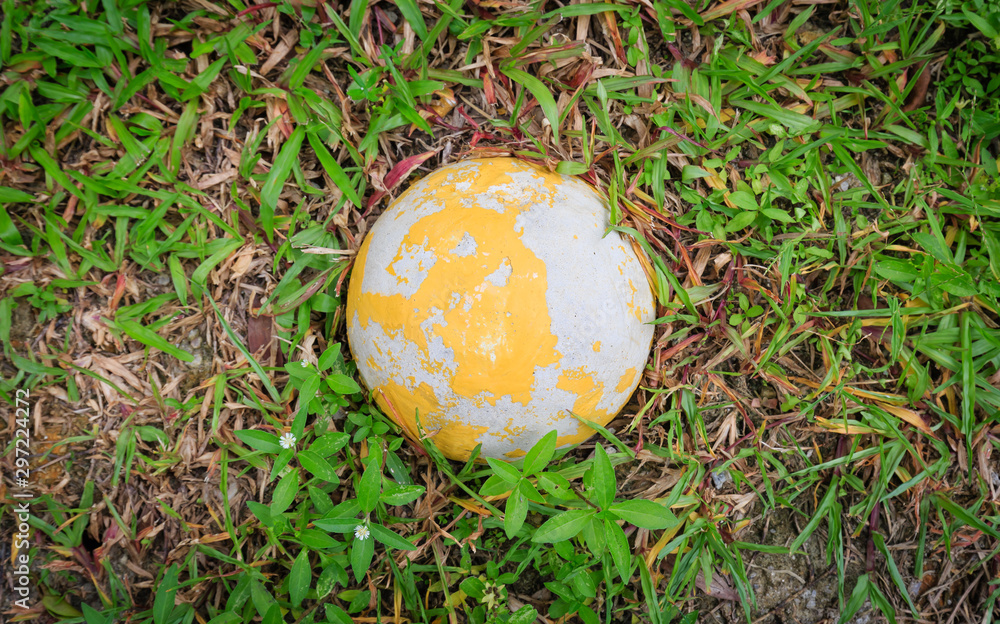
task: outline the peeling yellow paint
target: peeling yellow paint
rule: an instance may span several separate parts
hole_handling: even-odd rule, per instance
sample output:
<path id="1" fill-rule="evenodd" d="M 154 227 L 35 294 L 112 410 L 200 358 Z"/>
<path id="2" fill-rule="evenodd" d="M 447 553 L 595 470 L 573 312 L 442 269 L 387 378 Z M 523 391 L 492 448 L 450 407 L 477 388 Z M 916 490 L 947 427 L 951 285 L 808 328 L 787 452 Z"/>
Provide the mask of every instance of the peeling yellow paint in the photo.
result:
<path id="1" fill-rule="evenodd" d="M 633 367 L 626 370 L 619 380 L 618 384 L 615 388 L 617 392 L 624 392 L 630 390 L 633 386 L 633 384 L 637 384 L 637 369 Z"/>
<path id="2" fill-rule="evenodd" d="M 577 398 L 573 406 L 573 413 L 600 422 L 602 417 L 606 415 L 606 411 L 596 409 L 603 396 L 604 383 L 593 380 L 593 375 L 580 368 L 568 370 L 560 374 L 557 384 L 557 388 L 572 392 Z"/>
<path id="3" fill-rule="evenodd" d="M 522 201 L 511 201 L 502 212 L 475 205 L 466 206 L 465 198 L 479 196 L 495 185 L 511 181 L 506 167 L 485 167 L 488 175 L 470 176 L 452 175 L 450 181 L 442 171 L 430 175 L 434 198 L 444 202 L 445 209 L 417 220 L 405 237 L 404 247 L 429 249 L 438 259 L 415 294 L 407 300 L 400 295 L 387 296 L 371 292 L 356 293 L 357 311 L 362 328 L 374 320 L 386 330 L 402 330 L 406 339 L 418 345 L 429 356 L 427 338 L 421 326 L 435 309 L 444 310 L 444 322 L 432 324 L 434 334 L 441 337 L 446 347 L 454 350 L 457 367 L 452 382 L 454 393 L 471 399 L 485 392 L 490 402 L 509 394 L 514 402 L 528 405 L 535 367 L 557 363 L 560 355 L 555 349 L 557 339 L 551 332 L 547 308 L 537 305 L 546 299 L 545 265 L 514 235 L 516 218 L 527 206 Z M 451 253 L 466 232 L 479 243 L 477 254 L 462 257 Z M 486 279 L 506 262 L 512 271 L 505 286 L 498 286 Z M 359 252 L 358 263 L 365 262 L 371 237 L 367 238 Z M 457 306 L 448 301 L 451 293 L 463 293 Z M 471 185 L 460 192 L 455 186 L 462 182 Z M 521 168 L 541 176 L 541 170 Z"/>
<path id="4" fill-rule="evenodd" d="M 398 199 L 435 207 L 414 220 L 405 234 L 397 225 L 399 248 L 380 251 L 380 265 L 392 254 L 387 266 L 368 265 L 376 230 L 365 239 L 358 253 L 348 289 L 347 316 L 349 335 L 357 329 L 371 331 L 373 323 L 396 344 L 407 344 L 408 355 L 388 352 L 376 343 L 377 358 L 365 358 L 368 370 L 381 374 L 373 395 L 382 410 L 392 410 L 415 432 L 415 416 L 418 412 L 425 435 L 433 431 L 435 444 L 448 457 L 464 460 L 487 432 L 510 447 L 505 457 L 516 458 L 528 449 L 517 447 L 540 427 L 556 427 L 562 417 L 575 420 L 568 414 L 539 417 L 531 406 L 532 394 L 554 390 L 535 386 L 537 370 L 559 369 L 557 388 L 573 394 L 572 413 L 603 426 L 615 413 L 598 407 L 605 395 L 605 383 L 582 367 L 559 371 L 561 358 L 546 298 L 549 284 L 546 263 L 521 240 L 525 225 L 517 217 L 541 205 L 550 208 L 565 177 L 513 159 L 476 160 L 474 165 L 444 168 L 427 176 Z M 519 414 L 487 427 L 458 421 L 454 410 L 462 401 L 479 409 L 503 403 L 504 414 Z M 401 289 L 390 295 L 364 289 L 366 271 L 385 271 Z M 641 321 L 652 312 L 638 297 L 640 289 L 629 279 L 628 309 Z M 580 422 L 573 433 L 558 436 L 559 446 L 583 442 L 594 430 Z M 617 382 L 616 393 L 623 393 L 638 381 L 634 366 Z M 448 386 L 435 382 L 442 397 L 424 380 L 444 378 Z M 591 342 L 594 353 L 602 352 L 601 339 Z M 498 185 L 508 185 L 517 192 L 497 191 Z M 616 266 L 624 277 L 628 261 Z M 530 175 L 533 185 L 514 177 Z M 405 360 L 407 366 L 423 370 L 401 370 Z M 562 424 L 559 431 L 574 431 Z M 538 424 L 538 418 L 555 420 Z"/>

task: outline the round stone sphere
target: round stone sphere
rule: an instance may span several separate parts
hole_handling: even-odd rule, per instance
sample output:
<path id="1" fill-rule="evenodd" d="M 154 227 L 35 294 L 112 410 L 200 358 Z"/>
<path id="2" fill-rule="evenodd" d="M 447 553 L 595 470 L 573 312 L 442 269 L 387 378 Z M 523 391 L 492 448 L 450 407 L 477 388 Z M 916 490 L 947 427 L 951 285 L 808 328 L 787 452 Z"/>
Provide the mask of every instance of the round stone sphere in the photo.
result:
<path id="1" fill-rule="evenodd" d="M 574 416 L 604 425 L 611 421 L 628 400 L 640 381 L 653 337 L 654 302 L 643 267 L 630 241 L 608 230 L 610 213 L 602 196 L 585 182 L 508 157 L 464 161 L 444 166 L 415 183 L 379 217 L 358 252 L 349 285 L 346 320 L 349 342 L 361 376 L 381 409 L 415 438 L 431 436 L 437 447 L 450 459 L 465 460 L 480 443 L 482 456 L 511 460 L 522 456 L 544 435 L 556 429 L 558 447 L 580 443 L 595 431 Z"/>

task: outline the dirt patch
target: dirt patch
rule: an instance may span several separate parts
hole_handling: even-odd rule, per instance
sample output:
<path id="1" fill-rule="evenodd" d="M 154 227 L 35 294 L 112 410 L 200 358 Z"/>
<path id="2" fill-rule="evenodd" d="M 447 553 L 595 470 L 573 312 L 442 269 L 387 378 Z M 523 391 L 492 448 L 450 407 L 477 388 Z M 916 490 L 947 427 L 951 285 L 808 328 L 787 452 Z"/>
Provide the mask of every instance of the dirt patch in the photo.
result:
<path id="1" fill-rule="evenodd" d="M 858 579 L 865 572 L 862 553 L 846 543 L 844 580 L 839 579 L 834 561 L 826 559 L 827 533 L 825 523 L 793 554 L 742 551 L 747 576 L 754 593 L 757 607 L 751 614 L 751 624 L 835 624 L 840 620 L 841 608 L 838 593 L 842 585 L 845 602 L 849 599 Z M 738 537 L 741 541 L 766 546 L 790 547 L 809 519 L 789 509 L 771 511 Z M 742 604 L 736 599 L 720 599 L 707 596 L 699 588 L 698 595 L 688 608 L 698 613 L 697 622 L 707 624 L 748 624 Z M 885 620 L 867 600 L 862 609 L 845 624 L 874 624 Z M 722 587 L 713 580 L 713 588 Z"/>
<path id="2" fill-rule="evenodd" d="M 779 624 L 785 622 L 837 622 L 841 612 L 838 594 L 840 583 L 834 562 L 826 559 L 826 531 L 821 527 L 806 541 L 797 554 L 757 553 L 747 559 L 747 574 L 756 597 L 758 609 L 754 619 L 755 624 Z M 792 510 L 780 510 L 771 513 L 758 524 L 758 528 L 744 540 L 763 545 L 789 547 L 801 532 L 801 527 L 808 519 L 797 518 Z M 845 599 L 849 597 L 858 577 L 865 571 L 860 556 L 847 549 L 844 584 Z M 863 624 L 872 621 L 872 614 L 864 609 L 849 622 Z"/>
<path id="3" fill-rule="evenodd" d="M 16 300 L 12 313 L 10 337 L 12 346 L 16 348 L 23 349 L 26 343 L 33 335 L 33 331 L 35 324 L 35 314 L 30 304 L 24 299 L 19 300 L 21 301 Z"/>

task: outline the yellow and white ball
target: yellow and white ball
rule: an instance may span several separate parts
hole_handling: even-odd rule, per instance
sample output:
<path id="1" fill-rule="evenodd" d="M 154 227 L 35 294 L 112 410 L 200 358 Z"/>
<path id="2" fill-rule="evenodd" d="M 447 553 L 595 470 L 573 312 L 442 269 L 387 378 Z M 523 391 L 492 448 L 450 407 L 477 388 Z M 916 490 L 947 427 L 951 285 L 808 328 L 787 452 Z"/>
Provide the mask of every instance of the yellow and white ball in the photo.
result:
<path id="1" fill-rule="evenodd" d="M 610 214 L 602 197 L 586 183 L 508 157 L 465 161 L 440 168 L 413 185 L 378 219 L 358 252 L 350 282 L 347 306 L 347 335 L 361 376 L 383 411 L 398 418 L 413 437 L 418 435 L 417 421 L 447 457 L 463 460 L 481 443 L 483 456 L 508 459 L 520 457 L 548 432 L 556 429 L 558 446 L 580 443 L 594 432 L 571 414 L 604 425 L 614 418 L 639 384 L 653 335 L 654 301 L 640 261 L 629 242 L 614 232 L 605 236 Z"/>

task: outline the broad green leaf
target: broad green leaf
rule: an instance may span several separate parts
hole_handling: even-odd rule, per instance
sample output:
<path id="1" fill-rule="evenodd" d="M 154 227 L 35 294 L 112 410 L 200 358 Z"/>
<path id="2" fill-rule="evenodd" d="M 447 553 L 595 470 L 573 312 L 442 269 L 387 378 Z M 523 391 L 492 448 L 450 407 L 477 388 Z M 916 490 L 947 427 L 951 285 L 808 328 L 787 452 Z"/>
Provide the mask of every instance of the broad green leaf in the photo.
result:
<path id="1" fill-rule="evenodd" d="M 416 546 L 406 539 L 389 529 L 373 522 L 369 527 L 372 536 L 381 543 L 389 547 L 401 550 L 416 550 Z"/>
<path id="2" fill-rule="evenodd" d="M 385 487 L 380 497 L 380 501 L 387 505 L 404 505 L 414 501 L 424 494 L 425 490 L 425 486 L 413 485 L 392 485 L 394 486 Z"/>
<path id="3" fill-rule="evenodd" d="M 519 490 L 515 490 L 507 500 L 504 519 L 504 528 L 508 538 L 512 538 L 519 532 L 523 525 L 528 511 L 528 500 Z"/>
<path id="4" fill-rule="evenodd" d="M 599 514 L 592 517 L 591 521 L 585 525 L 580 535 L 583 540 L 584 544 L 589 551 L 598 555 L 603 554 L 606 549 L 606 539 L 603 514 Z"/>
<path id="5" fill-rule="evenodd" d="M 516 484 L 521 478 L 521 473 L 515 468 L 502 460 L 491 458 L 487 458 L 487 462 L 493 470 L 495 474 L 509 484 Z"/>
<path id="6" fill-rule="evenodd" d="M 742 209 L 756 212 L 761 208 L 756 198 L 750 191 L 740 190 L 729 193 L 729 199 L 738 207 Z"/>
<path id="7" fill-rule="evenodd" d="M 294 449 L 284 449 L 276 456 L 271 470 L 269 480 L 273 480 L 284 471 L 285 467 L 290 463 L 295 453 Z"/>
<path id="8" fill-rule="evenodd" d="M 289 574 L 289 597 L 292 607 L 298 608 L 301 604 L 309 590 L 312 578 L 312 570 L 310 566 L 309 558 L 307 549 L 303 548 L 296 557 Z"/>
<path id="9" fill-rule="evenodd" d="M 724 228 L 726 232 L 735 232 L 743 229 L 749 226 L 757 217 L 757 213 L 755 212 L 744 211 L 739 213 L 728 222 Z"/>
<path id="10" fill-rule="evenodd" d="M 577 535 L 590 521 L 597 512 L 593 510 L 570 510 L 554 516 L 541 525 L 536 531 L 531 541 L 538 543 L 555 543 L 567 540 Z"/>
<path id="11" fill-rule="evenodd" d="M 274 525 L 274 521 L 270 512 L 270 508 L 269 507 L 255 501 L 248 501 L 246 504 L 251 513 L 255 516 L 266 526 L 270 527 Z"/>
<path id="12" fill-rule="evenodd" d="M 316 598 L 321 600 L 330 594 L 337 584 L 345 586 L 349 583 L 349 578 L 346 572 L 342 566 L 335 562 L 331 562 L 320 574 L 315 584 Z M 349 618 L 347 623 L 351 624 Z M 333 605 L 328 604 L 327 608 Z"/>
<path id="13" fill-rule="evenodd" d="M 177 564 L 173 564 L 165 571 L 156 591 L 153 608 L 153 620 L 154 624 L 167 624 L 168 618 L 174 607 L 174 599 L 178 586 L 178 581 L 179 569 Z"/>
<path id="14" fill-rule="evenodd" d="M 602 510 L 607 509 L 612 505 L 616 491 L 616 481 L 614 469 L 606 452 L 601 444 L 597 444 L 593 468 L 593 486 L 595 491 L 597 502 Z"/>
<path id="15" fill-rule="evenodd" d="M 486 587 L 485 583 L 480 579 L 476 577 L 468 577 L 460 583 L 460 588 L 466 595 L 474 600 L 481 601 L 485 593 Z"/>
<path id="16" fill-rule="evenodd" d="M 238 430 L 233 433 L 245 444 L 250 447 L 258 450 L 270 453 L 279 453 L 282 449 L 280 445 L 278 436 L 269 432 L 257 430 Z"/>
<path id="17" fill-rule="evenodd" d="M 272 607 L 277 606 L 277 602 L 273 595 L 268 590 L 260 581 L 254 580 L 251 584 L 251 599 L 256 610 L 261 617 L 265 617 Z"/>
<path id="18" fill-rule="evenodd" d="M 944 242 L 940 240 L 932 234 L 921 232 L 913 232 L 910 235 L 920 248 L 929 253 L 936 259 L 941 262 L 946 264 L 950 264 L 954 262 L 953 255 Z"/>
<path id="19" fill-rule="evenodd" d="M 375 507 L 378 502 L 381 491 L 382 477 L 379 462 L 373 457 L 369 462 L 364 471 L 359 484 L 357 492 L 357 497 L 362 510 L 366 513 L 371 512 Z"/>
<path id="20" fill-rule="evenodd" d="M 995 41 L 1000 36 L 1000 32 L 996 26 L 987 18 L 963 6 L 962 11 L 971 24 L 981 32 L 988 38 Z M 995 6 L 991 5 L 986 6 L 993 6 L 995 11 Z M 995 17 L 995 13 L 991 14 Z"/>
<path id="21" fill-rule="evenodd" d="M 193 99 L 188 102 L 177 123 L 171 142 L 169 154 L 169 164 L 171 175 L 175 176 L 180 169 L 182 161 L 181 156 L 182 148 L 188 141 L 192 139 L 197 128 L 197 122 L 199 117 L 197 112 L 199 99 Z"/>
<path id="22" fill-rule="evenodd" d="M 589 572 L 581 570 L 580 572 L 573 575 L 571 580 L 572 586 L 576 589 L 577 593 L 585 598 L 591 599 L 596 597 L 596 586 Z"/>
<path id="23" fill-rule="evenodd" d="M 876 273 L 881 277 L 898 282 L 909 283 L 919 278 L 920 274 L 919 270 L 909 261 L 883 257 L 879 257 L 873 268 Z"/>
<path id="24" fill-rule="evenodd" d="M 299 479 L 298 470 L 292 469 L 280 480 L 273 493 L 270 509 L 272 516 L 278 515 L 284 512 L 290 506 L 299 490 Z"/>
<path id="25" fill-rule="evenodd" d="M 615 522 L 605 518 L 605 529 L 608 548 L 615 563 L 617 569 L 622 580 L 627 582 L 630 576 L 631 570 L 631 554 L 627 539 L 621 527 Z"/>
<path id="26" fill-rule="evenodd" d="M 612 504 L 607 509 L 623 520 L 641 528 L 652 529 L 663 529 L 675 526 L 680 522 L 676 517 L 667 507 L 645 499 L 635 499 Z"/>
<path id="27" fill-rule="evenodd" d="M 262 617 L 261 624 L 283 624 L 282 611 L 281 606 L 276 602 L 271 604 L 264 616 Z"/>
<path id="28" fill-rule="evenodd" d="M 181 264 L 180 260 L 177 255 L 171 254 L 168 258 L 168 265 L 170 270 L 172 282 L 178 297 L 182 305 L 187 305 L 188 301 L 187 297 L 188 293 L 187 282 L 187 277 Z"/>
<path id="29" fill-rule="evenodd" d="M 480 489 L 480 493 L 484 496 L 497 496 L 509 491 L 513 488 L 513 484 L 504 480 L 498 475 L 494 474 L 485 481 Z"/>
<path id="30" fill-rule="evenodd" d="M 68 602 L 64 596 L 45 593 L 42 597 L 41 603 L 47 611 L 59 620 L 82 617 L 82 613 Z"/>
<path id="31" fill-rule="evenodd" d="M 338 541 L 327 532 L 322 530 L 314 529 L 302 529 L 297 535 L 300 542 L 311 549 L 321 551 L 337 547 L 342 544 Z"/>
<path id="32" fill-rule="evenodd" d="M 523 479 L 518 483 L 517 488 L 521 494 L 526 497 L 529 501 L 533 501 L 539 503 L 544 503 L 545 499 L 531 482 L 527 479 Z"/>
<path id="33" fill-rule="evenodd" d="M 524 459 L 523 466 L 524 475 L 527 476 L 533 475 L 544 469 L 551 460 L 556 448 L 557 436 L 557 431 L 553 430 L 544 436 L 529 450 Z"/>
<path id="34" fill-rule="evenodd" d="M 344 610 L 337 606 L 332 604 L 325 604 L 325 610 L 327 621 L 331 624 L 353 624 L 354 621 Z"/>
<path id="35" fill-rule="evenodd" d="M 979 293 L 973 278 L 961 270 L 946 266 L 939 265 L 930 279 L 931 284 L 949 293 L 958 297 L 972 297 Z"/>
<path id="36" fill-rule="evenodd" d="M 820 128 L 821 122 L 804 114 L 793 111 L 774 104 L 744 100 L 730 100 L 730 105 L 749 111 L 772 120 L 788 129 L 793 136 L 812 133 Z"/>
<path id="37" fill-rule="evenodd" d="M 530 605 L 525 605 L 520 608 L 507 620 L 507 624 L 532 624 L 536 621 L 538 614 L 534 607 Z"/>
<path id="38" fill-rule="evenodd" d="M 299 452 L 297 456 L 301 465 L 313 475 L 323 480 L 333 484 L 339 484 L 339 479 L 335 471 L 326 459 L 308 450 L 304 450 Z"/>
<path id="39" fill-rule="evenodd" d="M 317 363 L 317 367 L 321 372 L 326 371 L 339 363 L 343 362 L 342 347 L 340 343 L 334 343 L 324 350 Z M 318 232 L 314 227 L 312 232 Z"/>
<path id="40" fill-rule="evenodd" d="M 234 624 L 238 622 L 242 622 L 242 619 L 239 614 L 230 611 L 228 612 L 224 612 L 209 620 L 207 624 Z"/>
<path id="41" fill-rule="evenodd" d="M 306 405 L 315 398 L 320 386 L 322 379 L 318 373 L 313 373 L 307 377 L 300 387 L 299 390 L 299 395 L 300 405 Z"/>
<path id="42" fill-rule="evenodd" d="M 568 500 L 576 498 L 576 494 L 572 491 L 572 487 L 568 479 L 556 472 L 541 472 L 537 477 L 539 486 L 547 493 L 563 500 Z"/>
<path id="43" fill-rule="evenodd" d="M 321 457 L 326 458 L 340 450 L 349 442 L 350 438 L 349 434 L 341 432 L 331 432 L 325 434 L 318 438 L 309 446 L 308 450 L 313 453 Z"/>
<path id="44" fill-rule="evenodd" d="M 372 559 L 374 552 L 374 540 L 370 535 L 364 539 L 355 538 L 351 547 L 350 559 L 352 571 L 357 582 L 360 582 L 364 578 Z"/>
<path id="45" fill-rule="evenodd" d="M 316 527 L 327 531 L 341 533 L 352 533 L 361 523 L 357 518 L 351 517 L 345 517 L 343 518 L 325 518 L 314 520 L 313 523 Z"/>
<path id="46" fill-rule="evenodd" d="M 349 395 L 361 392 L 361 387 L 350 377 L 343 374 L 335 373 L 327 376 L 326 380 L 329 387 L 339 394 L 345 395 Z"/>
<path id="47" fill-rule="evenodd" d="M 11 246 L 20 246 L 24 245 L 23 238 L 7 212 L 6 208 L 0 204 L 0 240 Z"/>

